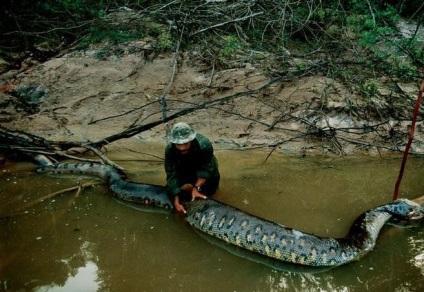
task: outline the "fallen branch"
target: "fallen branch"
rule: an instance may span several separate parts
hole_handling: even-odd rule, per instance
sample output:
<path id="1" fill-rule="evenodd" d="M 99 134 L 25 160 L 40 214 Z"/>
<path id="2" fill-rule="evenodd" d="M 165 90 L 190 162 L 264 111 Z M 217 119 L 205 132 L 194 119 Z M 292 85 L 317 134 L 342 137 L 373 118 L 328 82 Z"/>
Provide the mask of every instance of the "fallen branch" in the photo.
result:
<path id="1" fill-rule="evenodd" d="M 109 165 L 111 165 L 118 169 L 123 170 L 124 170 L 124 168 L 118 165 L 104 155 L 103 154 L 101 151 L 96 148 L 89 145 L 83 145 L 83 147 L 92 151 L 93 152 L 102 159 L 102 161 Z"/>
<path id="2" fill-rule="evenodd" d="M 16 213 L 0 217 L 0 218 L 4 218 L 11 217 L 19 215 L 25 214 L 28 212 L 24 210 L 27 209 L 46 200 L 61 194 L 72 191 L 77 191 L 76 193 L 76 197 L 78 197 L 83 189 L 91 186 L 101 184 L 101 182 L 95 182 L 91 181 L 86 183 L 80 184 L 76 186 L 68 188 L 49 194 L 35 200 L 25 205 L 18 209 L 19 213 Z"/>
<path id="3" fill-rule="evenodd" d="M 146 131 L 159 125 L 196 111 L 203 109 L 222 105 L 240 97 L 254 95 L 262 92 L 276 83 L 312 73 L 319 67 L 319 64 L 314 64 L 307 68 L 294 71 L 284 72 L 279 76 L 272 79 L 267 83 L 257 88 L 240 92 L 217 99 L 209 100 L 199 104 L 194 104 L 189 107 L 157 120 L 146 124 L 136 126 L 134 125 L 123 131 L 93 142 L 53 141 L 49 141 L 43 138 L 23 132 L 9 130 L 0 126 L 0 149 L 14 149 L 23 152 L 29 150 L 35 153 L 39 153 L 47 155 L 52 154 L 68 158 L 64 151 L 74 148 L 87 148 L 87 145 L 98 149 L 115 141 L 125 138 L 130 138 L 144 131 Z"/>
<path id="4" fill-rule="evenodd" d="M 88 125 L 94 124 L 98 122 L 110 119 L 121 117 L 134 112 L 136 111 L 152 105 L 159 102 L 160 101 L 154 101 L 149 103 L 148 103 L 141 106 L 127 111 L 121 114 L 114 115 L 103 118 L 99 118 L 101 119 L 94 120 L 88 123 Z"/>
<path id="5" fill-rule="evenodd" d="M 76 186 L 75 186 L 58 191 L 44 196 L 28 204 L 23 206 L 22 208 L 26 209 L 44 201 L 45 200 L 49 199 L 58 195 L 77 190 L 78 192 L 79 193 L 80 193 L 82 189 L 95 185 L 99 184 L 102 182 L 97 182 L 92 181 L 85 183 L 81 184 L 81 183 Z"/>
<path id="6" fill-rule="evenodd" d="M 285 72 L 285 74 L 274 78 L 269 81 L 269 82 L 258 88 L 240 92 L 217 99 L 207 101 L 202 103 L 182 110 L 171 115 L 167 117 L 163 120 L 159 120 L 146 124 L 139 126 L 134 126 L 127 129 L 121 132 L 102 139 L 98 141 L 93 143 L 93 145 L 99 148 L 114 141 L 124 138 L 129 138 L 144 131 L 148 130 L 158 125 L 162 124 L 180 117 L 198 110 L 207 108 L 212 106 L 219 105 L 223 104 L 229 101 L 240 97 L 245 96 L 251 95 L 259 93 L 273 85 L 278 82 L 289 80 L 294 77 L 297 77 L 312 73 L 318 66 L 318 64 L 311 65 L 312 66 L 302 70 L 298 70 L 291 72 Z M 76 144 L 67 144 L 65 141 L 59 144 L 65 146 L 70 146 L 74 147 Z"/>

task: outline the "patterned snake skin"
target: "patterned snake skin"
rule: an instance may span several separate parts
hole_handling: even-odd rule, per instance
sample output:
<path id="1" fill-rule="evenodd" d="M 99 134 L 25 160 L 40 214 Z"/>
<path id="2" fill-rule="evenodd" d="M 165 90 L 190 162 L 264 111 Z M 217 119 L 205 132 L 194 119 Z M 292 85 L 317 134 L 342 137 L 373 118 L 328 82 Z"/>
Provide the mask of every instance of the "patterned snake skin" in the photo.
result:
<path id="1" fill-rule="evenodd" d="M 424 219 L 424 207 L 405 199 L 399 200 L 370 210 L 360 215 L 354 222 L 347 235 L 343 238 L 325 238 L 297 231 L 279 224 L 257 217 L 225 204 L 211 199 L 187 202 L 187 220 L 191 226 L 205 233 L 234 245 L 284 262 L 317 267 L 332 267 L 344 264 L 358 259 L 374 248 L 379 233 L 384 224 L 391 218 L 404 221 Z M 130 182 L 122 172 L 110 166 L 86 163 L 68 164 L 64 163 L 37 168 L 37 172 L 68 173 L 94 175 L 104 180 L 114 195 L 118 198 L 127 201 L 173 209 L 172 204 L 166 194 L 166 188 L 159 186 Z"/>

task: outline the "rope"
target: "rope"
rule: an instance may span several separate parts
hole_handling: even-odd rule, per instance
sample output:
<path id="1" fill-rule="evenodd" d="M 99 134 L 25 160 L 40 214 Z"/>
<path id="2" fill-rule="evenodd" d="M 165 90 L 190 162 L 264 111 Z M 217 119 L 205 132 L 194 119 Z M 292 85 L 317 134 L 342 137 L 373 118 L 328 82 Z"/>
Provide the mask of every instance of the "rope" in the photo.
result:
<path id="1" fill-rule="evenodd" d="M 399 191 L 400 184 L 402 179 L 409 150 L 412 142 L 415 130 L 415 126 L 421 103 L 424 89 L 424 80 L 423 80 L 417 99 L 414 109 L 413 114 L 411 126 L 409 135 L 408 142 L 405 148 L 401 165 L 393 196 L 393 200 L 397 200 L 398 199 Z"/>

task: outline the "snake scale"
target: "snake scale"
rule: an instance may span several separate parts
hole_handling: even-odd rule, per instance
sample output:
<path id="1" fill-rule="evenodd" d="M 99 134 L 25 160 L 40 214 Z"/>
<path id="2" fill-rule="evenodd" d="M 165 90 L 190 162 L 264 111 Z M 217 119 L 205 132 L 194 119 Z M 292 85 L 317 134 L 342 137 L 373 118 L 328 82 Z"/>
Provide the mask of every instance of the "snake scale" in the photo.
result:
<path id="1" fill-rule="evenodd" d="M 361 214 L 353 223 L 347 235 L 343 238 L 320 237 L 315 235 L 301 232 L 247 213 L 236 208 L 212 199 L 198 200 L 187 203 L 187 215 L 186 219 L 191 226 L 205 233 L 234 245 L 280 261 L 315 267 L 332 267 L 348 263 L 358 259 L 374 248 L 379 233 L 384 224 L 392 218 L 405 221 L 413 220 L 421 220 L 424 216 L 424 207 L 409 200 L 401 199 L 388 204 L 377 207 Z M 91 163 L 59 163 L 38 168 L 37 172 L 66 173 L 81 174 L 97 176 L 105 181 L 110 191 L 118 198 L 126 201 L 172 209 L 172 204 L 167 195 L 165 187 L 161 186 L 139 183 L 129 181 L 124 173 L 111 166 Z"/>

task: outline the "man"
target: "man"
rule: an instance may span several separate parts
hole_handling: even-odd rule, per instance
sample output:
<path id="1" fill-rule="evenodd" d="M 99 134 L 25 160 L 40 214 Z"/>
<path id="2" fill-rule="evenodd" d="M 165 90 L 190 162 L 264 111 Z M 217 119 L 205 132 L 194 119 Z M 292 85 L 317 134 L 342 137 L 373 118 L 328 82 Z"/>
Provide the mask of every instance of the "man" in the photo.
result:
<path id="1" fill-rule="evenodd" d="M 168 135 L 168 140 L 170 143 L 166 146 L 165 153 L 165 169 L 167 176 L 167 189 L 168 195 L 173 202 L 174 207 L 177 212 L 186 213 L 185 209 L 181 202 L 200 198 L 205 199 L 215 193 L 219 185 L 220 177 L 217 160 L 213 152 L 213 147 L 210 141 L 203 135 L 197 134 L 195 130 L 185 123 L 176 123 Z"/>

